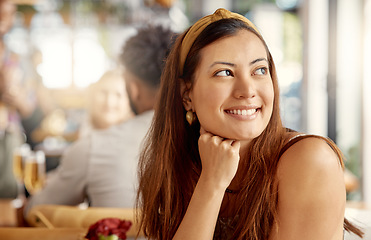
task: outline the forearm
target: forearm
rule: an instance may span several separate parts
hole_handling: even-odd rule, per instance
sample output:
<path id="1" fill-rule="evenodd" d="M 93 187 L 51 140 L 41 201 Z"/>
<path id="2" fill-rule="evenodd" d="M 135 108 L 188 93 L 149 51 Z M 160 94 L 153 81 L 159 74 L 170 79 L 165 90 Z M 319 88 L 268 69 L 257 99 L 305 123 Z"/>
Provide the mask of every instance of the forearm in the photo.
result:
<path id="1" fill-rule="evenodd" d="M 240 142 L 229 139 L 225 139 L 207 132 L 201 127 L 200 131 L 201 135 L 198 142 L 201 161 L 202 161 L 202 170 L 201 175 L 196 186 L 192 197 L 182 221 L 173 239 L 178 240 L 192 239 L 193 240 L 212 240 L 220 209 L 226 189 L 235 175 L 239 164 L 239 158 Z"/>
<path id="2" fill-rule="evenodd" d="M 223 189 L 215 189 L 209 186 L 206 182 L 199 181 L 196 187 L 190 202 L 186 213 L 173 239 L 176 240 L 191 239 L 195 240 L 200 239 L 205 240 L 214 238 L 213 237 L 216 223 L 220 208 L 223 198 L 225 190 Z"/>

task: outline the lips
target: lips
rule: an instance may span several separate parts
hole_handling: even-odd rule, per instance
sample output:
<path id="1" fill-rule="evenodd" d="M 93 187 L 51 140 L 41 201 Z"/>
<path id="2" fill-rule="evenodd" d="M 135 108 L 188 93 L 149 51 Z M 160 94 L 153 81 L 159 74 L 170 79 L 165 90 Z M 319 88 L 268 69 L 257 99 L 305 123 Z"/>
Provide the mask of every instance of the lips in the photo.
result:
<path id="1" fill-rule="evenodd" d="M 257 112 L 257 109 L 255 108 L 253 109 L 240 109 L 226 110 L 227 113 L 237 115 L 246 116 L 250 116 Z"/>

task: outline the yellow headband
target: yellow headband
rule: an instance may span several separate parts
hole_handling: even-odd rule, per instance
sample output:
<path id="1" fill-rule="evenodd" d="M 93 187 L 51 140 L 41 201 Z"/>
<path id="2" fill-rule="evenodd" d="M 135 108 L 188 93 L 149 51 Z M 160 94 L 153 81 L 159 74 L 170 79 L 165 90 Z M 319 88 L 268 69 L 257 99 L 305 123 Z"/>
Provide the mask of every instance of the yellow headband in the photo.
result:
<path id="1" fill-rule="evenodd" d="M 184 38 L 182 42 L 180 53 L 180 60 L 179 67 L 180 73 L 183 73 L 183 70 L 186 58 L 191 47 L 195 40 L 206 27 L 212 23 L 222 19 L 227 19 L 231 18 L 240 20 L 244 22 L 248 26 L 254 29 L 258 33 L 260 34 L 256 27 L 253 23 L 243 16 L 239 14 L 231 12 L 225 9 L 221 8 L 215 11 L 214 14 L 206 16 L 197 21 L 189 30 Z"/>

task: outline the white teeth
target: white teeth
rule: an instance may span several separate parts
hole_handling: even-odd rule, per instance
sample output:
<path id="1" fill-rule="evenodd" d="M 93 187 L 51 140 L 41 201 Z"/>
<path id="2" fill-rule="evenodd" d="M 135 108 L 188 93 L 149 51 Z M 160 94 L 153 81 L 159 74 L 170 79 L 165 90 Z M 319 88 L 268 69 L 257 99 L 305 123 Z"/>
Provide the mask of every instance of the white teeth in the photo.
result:
<path id="1" fill-rule="evenodd" d="M 252 115 L 258 110 L 254 109 L 243 110 L 237 109 L 239 110 L 231 110 L 227 111 L 228 113 L 237 115 L 248 116 Z"/>
<path id="2" fill-rule="evenodd" d="M 251 109 L 247 110 L 246 116 L 247 115 L 252 115 L 253 114 L 258 110 L 254 109 Z"/>

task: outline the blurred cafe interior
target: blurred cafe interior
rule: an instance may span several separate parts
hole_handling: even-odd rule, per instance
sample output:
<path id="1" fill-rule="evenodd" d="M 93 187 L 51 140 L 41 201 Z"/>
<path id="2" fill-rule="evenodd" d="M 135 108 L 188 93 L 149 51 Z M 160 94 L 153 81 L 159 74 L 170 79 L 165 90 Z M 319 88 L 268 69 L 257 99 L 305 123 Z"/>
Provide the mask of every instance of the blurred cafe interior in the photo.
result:
<path id="1" fill-rule="evenodd" d="M 350 205 L 362 208 L 370 208 L 371 204 L 371 28 L 371 0 L 109 0 L 11 0 L 17 5 L 13 25 L 3 38 L 7 48 L 17 55 L 22 67 L 18 73 L 22 87 L 31 95 L 30 100 L 25 97 L 23 101 L 35 101 L 43 116 L 33 127 L 32 131 L 26 134 L 26 139 L 31 142 L 30 147 L 41 158 L 45 158 L 45 171 L 49 171 L 57 167 L 61 155 L 66 147 L 77 139 L 87 118 L 88 92 L 89 86 L 97 82 L 107 70 L 116 68 L 121 47 L 127 38 L 133 35 L 135 27 L 150 21 L 168 26 L 177 32 L 181 32 L 201 17 L 212 12 L 221 7 L 243 14 L 255 23 L 268 43 L 277 67 L 281 94 L 282 118 L 286 127 L 299 131 L 327 136 L 333 140 L 341 149 L 346 157 L 347 199 Z M 0 211 L 0 227 L 22 226 L 19 214 L 3 220 L 3 212 L 9 212 L 9 205 L 2 203 Z M 13 207 L 18 204 L 12 202 Z"/>

